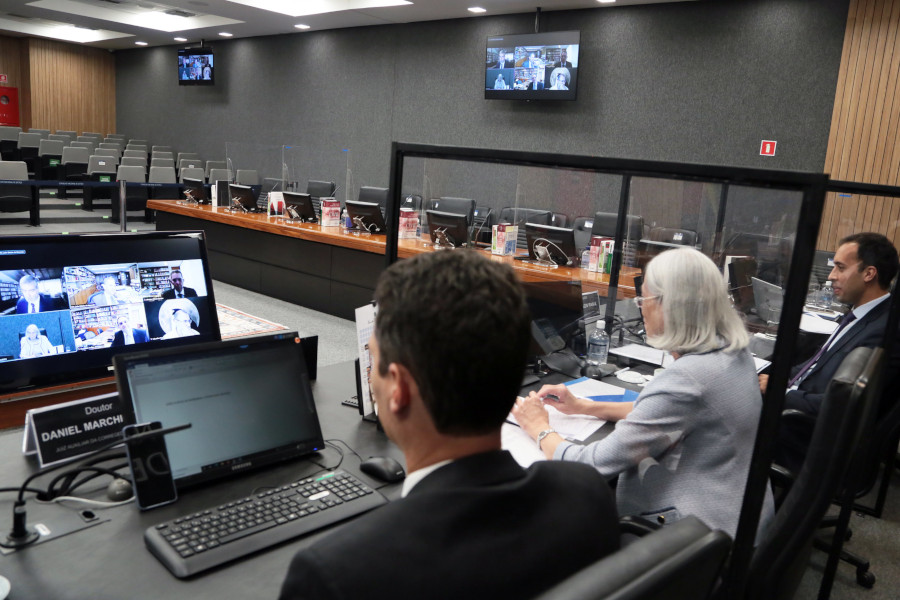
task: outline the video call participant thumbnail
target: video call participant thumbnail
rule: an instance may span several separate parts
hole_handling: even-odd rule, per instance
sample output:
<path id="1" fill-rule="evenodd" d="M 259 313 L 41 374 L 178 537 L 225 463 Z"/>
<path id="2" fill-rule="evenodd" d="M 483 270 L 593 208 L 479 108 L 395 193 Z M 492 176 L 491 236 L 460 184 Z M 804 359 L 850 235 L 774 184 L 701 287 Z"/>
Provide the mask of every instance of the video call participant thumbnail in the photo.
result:
<path id="1" fill-rule="evenodd" d="M 609 487 L 592 467 L 575 463 L 539 462 L 524 470 L 501 446 L 500 430 L 516 398 L 525 366 L 531 319 L 521 286 L 511 268 L 467 250 L 426 253 L 394 264 L 382 273 L 374 295 L 378 310 L 370 348 L 373 362 L 372 392 L 384 430 L 403 452 L 409 473 L 402 488 L 403 497 L 348 524 L 294 557 L 280 595 L 283 600 L 302 598 L 530 598 L 619 547 L 617 517 Z"/>
<path id="2" fill-rule="evenodd" d="M 57 310 L 57 304 L 55 300 L 48 295 L 40 294 L 38 289 L 39 283 L 37 279 L 30 275 L 24 275 L 19 281 L 19 287 L 21 296 L 16 305 L 16 313 L 19 314 L 45 312 Z"/>
<path id="3" fill-rule="evenodd" d="M 184 287 L 184 279 L 183 274 L 179 271 L 173 271 L 170 275 L 170 280 L 172 287 L 166 290 L 162 293 L 162 299 L 169 299 L 197 297 L 198 295 L 194 289 L 189 287 Z"/>

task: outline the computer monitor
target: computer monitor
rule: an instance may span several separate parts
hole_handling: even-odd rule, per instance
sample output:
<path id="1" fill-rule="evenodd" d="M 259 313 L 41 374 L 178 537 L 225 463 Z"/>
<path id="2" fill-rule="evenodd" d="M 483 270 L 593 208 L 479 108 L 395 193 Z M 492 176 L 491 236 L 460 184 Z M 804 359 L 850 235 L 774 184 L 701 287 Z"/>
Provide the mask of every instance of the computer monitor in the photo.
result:
<path id="1" fill-rule="evenodd" d="M 221 339 L 203 231 L 180 231 L 127 234 L 91 234 L 0 236 L 0 393 L 98 378 L 108 377 L 113 355 L 138 347 L 145 348 L 177 346 Z M 185 297 L 176 297 L 171 275 L 180 273 Z M 18 334 L 28 334 L 31 329 L 32 341 L 23 344 Z"/>
<path id="2" fill-rule="evenodd" d="M 751 277 L 757 314 L 759 318 L 768 323 L 779 323 L 783 303 L 783 291 L 781 287 L 767 282 L 755 277 Z"/>
<path id="3" fill-rule="evenodd" d="M 531 223 L 526 223 L 525 228 L 529 258 L 545 263 L 551 263 L 561 266 L 578 266 L 579 262 L 578 254 L 576 250 L 574 229 Z"/>
<path id="4" fill-rule="evenodd" d="M 431 240 L 435 246 L 449 248 L 466 246 L 468 242 L 468 222 L 467 215 L 433 210 L 426 210 L 427 218 Z"/>
<path id="5" fill-rule="evenodd" d="M 353 223 L 355 228 L 366 231 L 369 233 L 386 233 L 386 228 L 383 216 L 381 212 L 381 208 L 377 203 L 369 202 L 346 200 L 346 210 Z"/>
<path id="6" fill-rule="evenodd" d="M 245 212 L 261 212 L 257 204 L 258 195 L 254 191 L 253 187 L 237 184 L 229 184 L 229 190 L 233 207 L 239 205 Z"/>
<path id="7" fill-rule="evenodd" d="M 308 223 L 317 223 L 318 221 L 314 208 L 310 194 L 306 193 L 292 192 L 284 192 L 284 198 L 286 205 L 286 213 L 290 219 Z"/>
<path id="8" fill-rule="evenodd" d="M 388 188 L 365 186 L 360 188 L 358 199 L 361 202 L 368 202 L 375 203 L 384 208 L 386 205 L 389 191 Z"/>
<path id="9" fill-rule="evenodd" d="M 133 353 L 115 357 L 115 372 L 120 396 L 126 409 L 133 409 L 135 422 L 160 421 L 164 427 L 191 424 L 191 428 L 169 435 L 166 439 L 172 475 L 179 489 L 237 474 L 251 472 L 274 463 L 296 458 L 322 449 L 324 444 L 300 340 L 295 333 L 281 333 L 266 336 L 199 345 L 188 348 Z"/>
<path id="10" fill-rule="evenodd" d="M 182 182 L 184 186 L 184 190 L 187 194 L 189 191 L 191 198 L 201 204 L 205 204 L 209 203 L 209 199 L 204 181 L 190 178 L 184 178 Z"/>

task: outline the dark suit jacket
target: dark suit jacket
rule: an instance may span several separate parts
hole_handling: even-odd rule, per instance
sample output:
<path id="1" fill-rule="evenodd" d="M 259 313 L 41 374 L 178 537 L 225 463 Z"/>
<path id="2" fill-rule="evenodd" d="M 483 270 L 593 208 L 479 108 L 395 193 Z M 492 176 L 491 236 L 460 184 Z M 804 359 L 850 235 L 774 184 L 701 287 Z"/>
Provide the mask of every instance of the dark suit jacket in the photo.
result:
<path id="1" fill-rule="evenodd" d="M 171 288 L 163 292 L 162 297 L 164 299 L 175 299 L 175 289 Z M 193 288 L 185 287 L 183 289 L 184 297 L 198 297 L 196 292 Z"/>
<path id="2" fill-rule="evenodd" d="M 56 302 L 49 296 L 41 294 L 39 301 L 39 308 L 40 312 L 45 312 L 57 310 Z M 19 314 L 28 313 L 29 309 L 27 300 L 23 297 L 18 300 L 16 307 L 16 313 Z"/>
<path id="3" fill-rule="evenodd" d="M 857 347 L 878 347 L 884 345 L 891 298 L 888 297 L 856 323 L 830 348 L 822 355 L 813 368 L 801 382 L 797 389 L 786 392 L 784 408 L 797 410 L 813 416 L 818 414 L 829 382 L 846 356 Z M 775 462 L 795 472 L 802 466 L 815 423 L 792 418 L 781 422 L 776 449 Z M 895 334 L 893 346 L 884 366 L 882 402 L 878 408 L 880 415 L 890 408 L 885 401 L 894 401 L 900 388 L 900 342 Z M 803 367 L 803 363 L 791 369 L 791 378 Z"/>
<path id="4" fill-rule="evenodd" d="M 567 61 L 565 63 L 561 63 L 558 61 L 553 64 L 553 68 L 557 68 L 561 67 L 565 68 L 572 69 L 573 67 L 571 62 Z"/>
<path id="5" fill-rule="evenodd" d="M 132 333 L 135 344 L 148 342 L 149 338 L 148 334 L 144 329 L 133 328 Z M 120 346 L 124 346 L 125 342 L 124 333 L 121 331 L 116 331 L 111 347 Z"/>
<path id="6" fill-rule="evenodd" d="M 280 595 L 281 600 L 308 598 L 380 599 L 419 598 L 529 598 L 619 547 L 619 537 L 615 505 L 610 489 L 596 471 L 587 465 L 558 461 L 539 462 L 524 471 L 507 452 L 495 451 L 460 459 L 428 475 L 403 499 L 388 504 L 343 527 L 294 557 Z"/>

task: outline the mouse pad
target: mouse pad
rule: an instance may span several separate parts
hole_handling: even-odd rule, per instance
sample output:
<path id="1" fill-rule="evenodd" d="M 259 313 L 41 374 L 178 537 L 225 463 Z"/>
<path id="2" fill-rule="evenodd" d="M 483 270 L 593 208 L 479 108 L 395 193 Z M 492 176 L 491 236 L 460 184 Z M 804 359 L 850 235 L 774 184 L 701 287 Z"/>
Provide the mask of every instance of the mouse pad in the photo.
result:
<path id="1" fill-rule="evenodd" d="M 49 504 L 39 504 L 33 500 L 26 503 L 27 519 L 28 527 L 36 530 L 41 533 L 40 537 L 33 543 L 20 549 L 0 548 L 0 555 L 7 555 L 20 550 L 24 550 L 31 546 L 44 543 L 93 527 L 102 523 L 110 521 L 110 518 L 102 516 L 103 511 L 95 508 L 76 508 L 55 503 Z M 93 518 L 88 518 L 83 515 L 84 511 L 89 511 L 93 514 Z M 5 536 L 7 532 L 5 531 L 1 534 Z"/>

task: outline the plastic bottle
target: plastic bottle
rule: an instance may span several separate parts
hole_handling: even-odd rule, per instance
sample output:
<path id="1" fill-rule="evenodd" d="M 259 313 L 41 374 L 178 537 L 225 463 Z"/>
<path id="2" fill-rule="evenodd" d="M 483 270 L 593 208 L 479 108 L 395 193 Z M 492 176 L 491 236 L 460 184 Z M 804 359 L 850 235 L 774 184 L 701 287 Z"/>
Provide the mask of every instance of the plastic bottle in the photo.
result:
<path id="1" fill-rule="evenodd" d="M 831 281 L 827 281 L 823 287 L 820 292 L 820 298 L 821 308 L 828 310 L 832 310 L 832 305 L 834 298 L 834 293 Z"/>
<path id="2" fill-rule="evenodd" d="M 589 248 L 585 248 L 581 255 L 581 268 L 587 270 L 589 267 L 590 257 L 590 253 Z"/>
<path id="3" fill-rule="evenodd" d="M 343 209 L 343 213 L 341 217 L 341 221 L 346 229 L 350 229 L 353 227 L 353 223 L 346 209 Z"/>
<path id="4" fill-rule="evenodd" d="M 605 320 L 600 320 L 588 339 L 588 363 L 598 365 L 607 363 L 610 343 L 610 339 L 605 330 Z"/>

